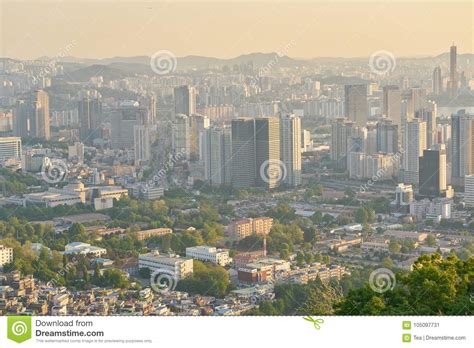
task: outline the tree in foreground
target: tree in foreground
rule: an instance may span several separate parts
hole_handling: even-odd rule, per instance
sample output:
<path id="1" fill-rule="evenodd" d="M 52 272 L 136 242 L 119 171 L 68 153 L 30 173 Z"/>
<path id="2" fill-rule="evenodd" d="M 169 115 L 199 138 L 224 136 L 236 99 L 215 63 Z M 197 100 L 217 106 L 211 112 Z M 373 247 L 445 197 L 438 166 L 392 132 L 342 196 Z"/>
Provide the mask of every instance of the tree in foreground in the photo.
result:
<path id="1" fill-rule="evenodd" d="M 463 261 L 452 255 L 444 259 L 438 254 L 421 256 L 414 264 L 413 271 L 406 274 L 397 273 L 393 288 L 381 293 L 374 291 L 370 284 L 366 284 L 362 288 L 350 290 L 349 295 L 336 305 L 336 314 L 346 315 L 474 315 L 474 301 L 472 300 L 474 292 L 474 256 L 465 261 Z"/>

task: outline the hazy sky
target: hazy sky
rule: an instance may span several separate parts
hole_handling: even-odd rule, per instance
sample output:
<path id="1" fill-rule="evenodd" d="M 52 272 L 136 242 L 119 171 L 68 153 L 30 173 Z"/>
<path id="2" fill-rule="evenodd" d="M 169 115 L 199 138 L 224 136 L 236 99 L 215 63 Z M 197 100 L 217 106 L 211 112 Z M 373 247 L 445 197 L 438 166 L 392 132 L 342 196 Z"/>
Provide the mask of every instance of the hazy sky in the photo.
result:
<path id="1" fill-rule="evenodd" d="M 151 55 L 160 50 L 169 50 L 177 56 L 198 55 L 228 58 L 247 53 L 277 51 L 293 57 L 342 57 L 369 56 L 376 50 L 389 50 L 396 56 L 435 55 L 447 51 L 453 41 L 457 44 L 459 53 L 473 52 L 474 36 L 473 2 L 435 1 L 402 2 L 397 0 L 372 2 L 350 1 L 246 1 L 145 1 L 77 0 L 45 1 L 0 0 L 0 56 L 27 59 L 43 56 L 69 55 L 88 58 L 100 58 L 118 56 Z"/>

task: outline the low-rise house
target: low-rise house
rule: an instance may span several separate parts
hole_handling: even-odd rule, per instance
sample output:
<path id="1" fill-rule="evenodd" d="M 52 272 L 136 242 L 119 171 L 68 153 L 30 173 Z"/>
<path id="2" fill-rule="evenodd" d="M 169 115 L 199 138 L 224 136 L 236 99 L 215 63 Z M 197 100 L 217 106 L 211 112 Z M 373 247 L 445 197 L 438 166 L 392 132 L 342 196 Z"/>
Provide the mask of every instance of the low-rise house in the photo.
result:
<path id="1" fill-rule="evenodd" d="M 422 242 L 428 237 L 428 233 L 423 232 L 411 231 L 393 230 L 389 230 L 384 232 L 384 236 L 390 239 L 392 238 L 404 240 L 410 240 L 416 242 Z"/>
<path id="2" fill-rule="evenodd" d="M 361 245 L 361 249 L 369 251 L 388 251 L 389 249 L 389 240 L 383 240 L 381 241 L 371 241 L 363 242 Z"/>
<path id="3" fill-rule="evenodd" d="M 171 234 L 173 232 L 171 228 L 157 228 L 153 229 L 145 230 L 141 231 L 137 231 L 135 234 L 138 240 L 144 240 L 148 238 L 158 236 L 162 236 L 167 234 Z"/>

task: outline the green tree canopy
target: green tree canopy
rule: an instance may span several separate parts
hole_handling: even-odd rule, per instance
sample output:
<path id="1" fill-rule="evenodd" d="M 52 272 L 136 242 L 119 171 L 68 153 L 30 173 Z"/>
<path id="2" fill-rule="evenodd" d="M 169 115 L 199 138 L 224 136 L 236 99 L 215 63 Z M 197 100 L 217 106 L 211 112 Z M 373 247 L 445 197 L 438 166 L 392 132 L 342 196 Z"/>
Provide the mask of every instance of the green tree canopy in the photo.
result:
<path id="1" fill-rule="evenodd" d="M 337 305 L 336 314 L 351 315 L 474 315 L 474 303 L 470 300 L 474 287 L 474 258 L 470 257 L 467 261 L 463 261 L 454 256 L 450 256 L 444 259 L 438 254 L 421 256 L 414 264 L 413 271 L 406 274 L 397 273 L 394 289 L 382 293 L 374 292 L 368 284 L 361 288 L 350 290 L 348 296 Z"/>

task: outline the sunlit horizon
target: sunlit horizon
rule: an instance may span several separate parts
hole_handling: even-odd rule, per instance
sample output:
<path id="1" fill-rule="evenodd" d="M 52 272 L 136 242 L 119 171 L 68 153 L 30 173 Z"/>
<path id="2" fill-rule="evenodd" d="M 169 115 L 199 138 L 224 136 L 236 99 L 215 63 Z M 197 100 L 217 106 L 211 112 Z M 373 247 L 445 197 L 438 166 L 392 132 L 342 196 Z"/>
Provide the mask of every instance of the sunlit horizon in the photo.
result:
<path id="1" fill-rule="evenodd" d="M 112 8 L 108 1 L 92 2 L 74 0 L 61 2 L 25 2 L 1 1 L 2 17 L 0 56 L 16 59 L 34 59 L 45 56 L 56 56 L 75 43 L 66 56 L 97 59 L 116 57 L 149 56 L 161 49 L 172 51 L 177 57 L 200 56 L 227 59 L 255 52 L 281 52 L 288 57 L 304 59 L 324 57 L 345 58 L 367 57 L 377 50 L 384 49 L 392 52 L 396 57 L 413 57 L 434 56 L 447 52 L 447 48 L 454 42 L 458 46 L 459 54 L 473 53 L 473 2 L 391 2 L 327 1 L 291 3 L 283 2 L 172 2 L 117 2 Z"/>

